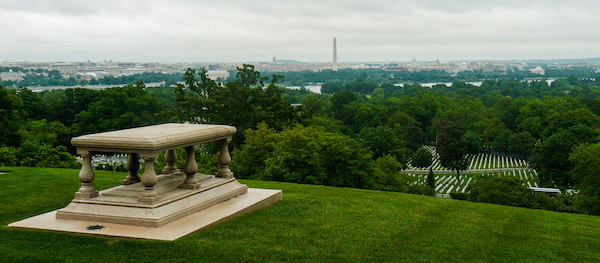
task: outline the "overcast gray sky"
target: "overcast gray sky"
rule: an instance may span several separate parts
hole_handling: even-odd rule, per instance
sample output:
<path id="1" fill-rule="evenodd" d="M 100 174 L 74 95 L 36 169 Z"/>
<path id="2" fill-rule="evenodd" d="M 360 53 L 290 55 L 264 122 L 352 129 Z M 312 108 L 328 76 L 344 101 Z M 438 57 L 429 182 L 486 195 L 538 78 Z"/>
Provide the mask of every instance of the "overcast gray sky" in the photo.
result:
<path id="1" fill-rule="evenodd" d="M 353 0 L 349 1 L 321 0 L 288 1 L 284 0 L 221 0 L 217 1 L 179 0 L 140 0 L 136 1 L 118 0 L 0 0 L 0 61 L 101 61 L 105 60 L 151 62 L 225 62 L 270 61 L 274 56 L 278 59 L 293 59 L 306 62 L 328 62 L 332 60 L 332 38 L 337 37 L 338 62 L 373 61 L 408 61 L 414 56 L 419 60 L 481 60 L 579 58 L 600 57 L 600 2 L 596 0 L 541 1 L 535 0 L 456 0 L 452 1 L 432 0 L 385 1 L 375 0 Z"/>

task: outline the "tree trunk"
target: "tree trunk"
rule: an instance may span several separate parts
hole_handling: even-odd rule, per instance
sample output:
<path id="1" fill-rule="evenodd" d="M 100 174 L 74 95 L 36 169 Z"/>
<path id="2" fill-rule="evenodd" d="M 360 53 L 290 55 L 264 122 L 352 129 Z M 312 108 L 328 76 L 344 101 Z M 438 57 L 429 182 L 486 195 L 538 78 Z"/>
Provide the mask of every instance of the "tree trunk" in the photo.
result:
<path id="1" fill-rule="evenodd" d="M 458 168 L 456 168 L 457 174 L 457 181 L 456 185 L 459 187 L 461 186 L 460 181 L 460 169 Z"/>

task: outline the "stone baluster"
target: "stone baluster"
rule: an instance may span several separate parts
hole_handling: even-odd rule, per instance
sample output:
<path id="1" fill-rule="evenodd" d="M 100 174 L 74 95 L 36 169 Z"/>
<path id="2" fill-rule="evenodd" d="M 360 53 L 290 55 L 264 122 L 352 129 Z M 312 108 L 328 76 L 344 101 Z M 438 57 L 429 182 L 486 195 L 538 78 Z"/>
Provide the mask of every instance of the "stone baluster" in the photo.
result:
<path id="1" fill-rule="evenodd" d="M 155 203 L 160 201 L 160 195 L 155 191 L 154 186 L 157 184 L 158 180 L 157 176 L 154 170 L 154 162 L 158 154 L 152 154 L 146 155 L 141 156 L 145 162 L 145 167 L 141 181 L 145 188 L 145 190 L 138 198 L 138 202 L 149 203 Z"/>
<path id="2" fill-rule="evenodd" d="M 180 172 L 180 171 L 175 165 L 175 163 L 177 159 L 177 154 L 175 150 L 174 149 L 170 149 L 165 152 L 165 156 L 164 157 L 166 162 L 166 166 L 165 167 L 161 172 L 163 174 L 168 174 L 176 172 Z"/>
<path id="3" fill-rule="evenodd" d="M 218 160 L 220 164 L 220 168 L 217 172 L 216 176 L 218 177 L 225 178 L 232 178 L 235 174 L 229 169 L 229 165 L 231 161 L 231 157 L 228 149 L 228 145 L 231 140 L 231 137 L 226 139 L 220 140 L 221 146 L 220 156 L 219 156 Z"/>
<path id="4" fill-rule="evenodd" d="M 123 180 L 123 185 L 127 185 L 135 183 L 142 181 L 141 180 L 137 173 L 139 169 L 140 165 L 139 160 L 139 155 L 136 153 L 130 153 L 128 157 L 127 164 L 128 175 L 124 181 Z"/>
<path id="5" fill-rule="evenodd" d="M 182 188 L 191 189 L 195 189 L 201 186 L 195 177 L 195 175 L 198 171 L 198 167 L 195 158 L 195 152 L 199 146 L 196 145 L 194 146 L 185 147 L 185 149 L 187 154 L 187 158 L 186 163 L 184 169 L 184 173 L 186 174 L 186 178 L 180 186 Z"/>
<path id="6" fill-rule="evenodd" d="M 82 187 L 79 190 L 75 195 L 75 198 L 91 198 L 96 197 L 99 195 L 95 188 L 92 185 L 92 183 L 95 178 L 95 174 L 92 168 L 91 162 L 92 154 L 88 152 L 80 153 L 80 155 L 83 158 L 82 167 L 79 174 L 79 177 L 82 183 Z"/>

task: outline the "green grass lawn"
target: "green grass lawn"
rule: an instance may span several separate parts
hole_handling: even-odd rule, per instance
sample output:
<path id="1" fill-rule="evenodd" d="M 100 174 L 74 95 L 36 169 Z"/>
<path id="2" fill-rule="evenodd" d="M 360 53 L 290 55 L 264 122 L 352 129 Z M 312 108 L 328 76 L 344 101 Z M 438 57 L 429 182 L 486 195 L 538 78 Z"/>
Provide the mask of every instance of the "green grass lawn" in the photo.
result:
<path id="1" fill-rule="evenodd" d="M 5 262 L 268 262 L 328 262 L 370 262 L 374 261 L 421 262 L 600 262 L 600 217 L 561 213 L 388 192 L 271 182 L 240 180 L 252 188 L 283 189 L 283 201 L 266 208 L 171 242 L 115 238 L 32 230 L 8 228 L 6 224 L 66 206 L 80 186 L 78 170 L 38 168 L 0 167 L 0 171 L 7 170 L 12 173 L 0 175 L 0 261 Z M 98 190 L 115 186 L 125 177 L 125 173 L 97 171 L 94 184 Z"/>

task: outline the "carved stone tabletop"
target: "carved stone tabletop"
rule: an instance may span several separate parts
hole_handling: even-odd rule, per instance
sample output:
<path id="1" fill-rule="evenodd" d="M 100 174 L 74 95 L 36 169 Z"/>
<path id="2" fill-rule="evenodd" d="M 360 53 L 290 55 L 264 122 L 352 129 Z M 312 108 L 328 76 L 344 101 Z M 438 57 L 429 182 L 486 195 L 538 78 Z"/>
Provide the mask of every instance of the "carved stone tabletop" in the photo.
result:
<path id="1" fill-rule="evenodd" d="M 94 134 L 79 136 L 71 140 L 72 145 L 76 147 L 78 151 L 119 152 L 127 153 L 158 152 L 164 151 L 170 149 L 184 147 L 194 144 L 198 144 L 230 138 L 237 131 L 235 127 L 224 125 L 190 124 L 167 123 L 165 124 L 142 127 Z"/>

